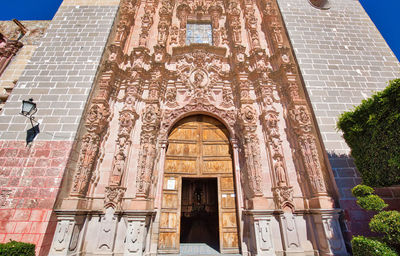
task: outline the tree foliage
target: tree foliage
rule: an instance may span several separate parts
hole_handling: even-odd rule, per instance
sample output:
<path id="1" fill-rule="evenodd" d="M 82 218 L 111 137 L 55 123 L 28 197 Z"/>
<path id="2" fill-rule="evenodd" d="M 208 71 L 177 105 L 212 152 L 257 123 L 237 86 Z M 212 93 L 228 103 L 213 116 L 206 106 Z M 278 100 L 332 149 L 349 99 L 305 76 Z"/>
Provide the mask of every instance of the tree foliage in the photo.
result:
<path id="1" fill-rule="evenodd" d="M 357 236 L 353 238 L 351 242 L 353 250 L 353 256 L 397 256 L 398 254 L 391 248 L 384 243 L 377 240 L 368 238 L 361 236 Z"/>
<path id="2" fill-rule="evenodd" d="M 400 83 L 400 79 L 391 80 L 387 89 L 377 93 L 370 98 L 364 101 L 352 111 L 346 112 L 341 115 L 337 124 L 338 129 L 342 130 L 344 139 L 351 149 L 351 154 L 355 161 L 357 167 L 362 176 L 364 184 L 376 187 L 400 184 Z"/>
<path id="3" fill-rule="evenodd" d="M 26 243 L 14 241 L 10 241 L 10 242 L 4 244 L 0 244 L 0 255 L 5 256 L 35 256 L 35 245 L 33 244 Z"/>
<path id="4" fill-rule="evenodd" d="M 369 224 L 371 231 L 378 233 L 383 236 L 376 238 L 366 238 L 362 236 L 353 237 L 352 241 L 353 253 L 354 256 L 376 256 L 380 255 L 387 256 L 397 256 L 400 249 L 400 212 L 396 211 L 381 211 L 388 206 L 380 197 L 374 194 L 374 189 L 365 185 L 358 185 L 352 189 L 353 195 L 357 198 L 357 202 L 363 209 L 376 211 L 380 212 L 372 218 Z"/>

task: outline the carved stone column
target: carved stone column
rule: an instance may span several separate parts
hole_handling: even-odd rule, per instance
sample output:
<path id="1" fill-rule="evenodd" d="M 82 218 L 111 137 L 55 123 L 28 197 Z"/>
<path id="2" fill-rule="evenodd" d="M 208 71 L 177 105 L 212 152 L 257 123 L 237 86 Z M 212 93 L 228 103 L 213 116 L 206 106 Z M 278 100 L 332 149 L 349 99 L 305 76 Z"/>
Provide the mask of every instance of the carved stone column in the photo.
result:
<path id="1" fill-rule="evenodd" d="M 289 41 L 283 29 L 283 22 L 276 1 L 268 0 L 260 2 L 263 10 L 263 27 L 269 39 L 271 43 L 271 51 L 273 54 L 271 60 L 274 70 L 269 76 L 275 83 L 280 85 L 280 92 L 287 110 L 285 118 L 288 120 L 290 130 L 295 138 L 292 142 L 292 147 L 300 149 L 295 154 L 301 161 L 298 168 L 302 177 L 306 177 L 306 186 L 303 185 L 305 196 L 310 197 L 309 206 L 312 208 L 333 208 L 332 189 L 326 182 L 329 178 L 327 164 L 329 164 L 326 159 L 316 129 L 316 123 L 313 119 L 310 105 L 307 101 L 306 94 L 303 87 L 301 87 L 301 81 Z"/>
<path id="2" fill-rule="evenodd" d="M 166 140 L 162 140 L 161 142 L 160 140 L 160 145 L 161 149 L 160 150 L 160 154 L 158 170 L 157 189 L 156 188 L 155 200 L 154 204 L 156 209 L 161 209 L 161 201 L 163 184 L 164 176 L 164 166 L 165 162 L 166 148 L 168 144 L 168 141 Z"/>
<path id="3" fill-rule="evenodd" d="M 120 70 L 119 65 L 123 59 L 123 47 L 128 36 L 129 27 L 134 21 L 133 17 L 136 10 L 136 1 L 132 0 L 125 0 L 121 2 L 120 17 L 116 26 L 116 30 L 112 39 L 112 43 L 108 48 L 106 54 L 108 58 L 103 65 L 103 69 L 100 73 L 95 90 L 94 97 L 90 100 L 90 104 L 86 115 L 85 130 L 83 131 L 82 142 L 80 147 L 79 158 L 76 167 L 76 171 L 74 176 L 70 193 L 70 198 L 84 198 L 89 188 L 93 173 L 93 169 L 99 152 L 99 147 L 102 140 L 107 129 L 111 113 L 109 103 L 111 97 L 116 90 L 118 86 Z M 116 157 L 121 159 L 121 156 Z"/>
<path id="4" fill-rule="evenodd" d="M 262 190 L 261 185 L 262 181 L 261 172 L 261 165 L 259 144 L 259 140 L 256 133 L 257 121 L 257 115 L 256 111 L 253 106 L 254 101 L 250 97 L 250 84 L 247 80 L 247 76 L 239 80 L 238 86 L 237 90 L 239 91 L 240 99 L 240 109 L 239 118 L 241 126 L 241 131 L 243 138 L 244 154 L 246 161 L 245 160 L 246 165 L 247 179 L 251 189 L 253 196 L 262 196 Z"/>
<path id="5" fill-rule="evenodd" d="M 234 175 L 235 181 L 236 195 L 237 193 L 236 200 L 238 210 L 239 230 L 241 247 L 243 255 L 247 255 L 247 246 L 244 241 L 244 222 L 243 218 L 244 202 L 244 196 L 242 190 L 241 172 L 240 168 L 239 157 L 239 147 L 238 142 L 236 139 L 232 139 L 231 142 L 233 150 Z"/>
<path id="6" fill-rule="evenodd" d="M 133 87 L 128 87 L 126 90 L 126 95 L 124 101 L 124 106 L 122 110 L 119 115 L 119 127 L 116 150 L 114 156 L 112 171 L 110 178 L 109 184 L 112 186 L 117 186 L 121 185 L 122 179 L 125 172 L 128 155 L 132 141 L 131 140 L 131 134 L 134 129 L 136 121 L 138 116 L 135 110 L 137 93 L 137 88 Z"/>
<path id="7" fill-rule="evenodd" d="M 161 72 L 156 69 L 152 71 L 153 80 L 150 82 L 149 89 L 149 97 L 146 101 L 146 106 L 142 115 L 142 129 L 140 143 L 140 151 L 137 177 L 136 196 L 139 198 L 147 198 L 150 191 L 150 186 L 154 181 L 153 172 L 154 174 L 154 166 L 156 159 L 156 142 L 160 129 L 160 117 L 161 119 L 160 101 L 159 97 L 163 94 L 164 88 L 164 83 L 161 76 Z"/>
<path id="8" fill-rule="evenodd" d="M 255 16 L 255 12 L 254 5 L 253 1 L 243 1 L 243 6 L 246 27 L 247 32 L 249 36 L 249 40 L 250 44 L 252 50 L 260 49 L 260 41 L 257 29 L 258 23 L 257 25 L 258 20 Z"/>
<path id="9" fill-rule="evenodd" d="M 225 1 L 226 4 L 225 9 L 226 7 L 227 17 L 227 24 L 228 22 L 230 32 L 231 40 L 233 43 L 232 47 L 233 46 L 240 45 L 242 42 L 242 38 L 241 31 L 242 29 L 240 21 L 240 16 L 241 12 L 240 5 L 237 0 L 233 0 L 235 1 Z"/>
<path id="10" fill-rule="evenodd" d="M 144 13 L 141 19 L 142 23 L 141 24 L 141 33 L 139 36 L 139 46 L 142 47 L 146 47 L 148 42 L 149 32 L 154 22 L 154 19 L 153 19 L 157 5 L 158 5 L 158 0 L 154 0 L 156 1 L 146 1 L 146 3 L 144 7 Z"/>
<path id="11" fill-rule="evenodd" d="M 159 11 L 160 20 L 158 26 L 158 36 L 157 41 L 160 46 L 166 46 L 166 43 L 168 38 L 170 25 L 171 25 L 172 13 L 174 5 L 174 3 L 170 0 L 162 0 L 161 5 L 161 7 Z"/>

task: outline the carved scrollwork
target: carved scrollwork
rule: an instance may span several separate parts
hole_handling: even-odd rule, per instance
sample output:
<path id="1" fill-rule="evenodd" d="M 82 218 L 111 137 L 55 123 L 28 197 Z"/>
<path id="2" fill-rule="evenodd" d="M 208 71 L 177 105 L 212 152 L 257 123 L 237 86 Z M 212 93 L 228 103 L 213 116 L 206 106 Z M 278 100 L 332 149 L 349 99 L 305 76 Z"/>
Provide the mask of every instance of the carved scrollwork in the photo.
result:
<path id="1" fill-rule="evenodd" d="M 300 141 L 301 152 L 303 156 L 307 173 L 311 184 L 312 189 L 314 193 L 326 193 L 326 186 L 324 178 L 322 172 L 321 164 L 320 163 L 319 156 L 316 144 L 316 141 L 314 136 L 310 134 L 306 134 L 299 137 Z"/>
<path id="2" fill-rule="evenodd" d="M 121 209 L 121 205 L 122 199 L 126 190 L 126 188 L 125 187 L 115 186 L 109 186 L 105 188 L 105 197 L 104 202 L 105 208 L 111 207 L 115 209 Z"/>
<path id="3" fill-rule="evenodd" d="M 288 206 L 290 208 L 294 207 L 293 206 L 293 188 L 288 186 L 280 186 L 272 189 L 273 190 L 275 202 L 278 207 L 282 209 Z"/>
<path id="4" fill-rule="evenodd" d="M 82 139 L 82 145 L 80 151 L 77 170 L 74 177 L 71 191 L 71 195 L 77 196 L 81 196 L 85 194 L 91 175 L 91 173 L 95 158 L 98 152 L 100 139 L 100 136 L 94 133 L 87 133 Z"/>
<path id="5" fill-rule="evenodd" d="M 252 106 L 248 105 L 245 106 L 245 107 L 241 109 L 241 119 L 244 123 L 246 125 L 256 125 L 257 118 L 257 114 L 255 110 Z"/>
<path id="6" fill-rule="evenodd" d="M 223 88 L 222 95 L 222 100 L 221 107 L 228 108 L 230 108 L 234 106 L 233 101 L 233 94 L 232 90 L 230 86 L 226 86 Z"/>
<path id="7" fill-rule="evenodd" d="M 294 121 L 296 127 L 299 133 L 307 133 L 311 132 L 311 120 L 310 116 L 306 107 L 302 105 L 297 105 L 290 111 L 291 117 Z"/>
<path id="8" fill-rule="evenodd" d="M 110 115 L 109 109 L 108 105 L 104 104 L 92 104 L 90 108 L 89 109 L 87 117 L 85 126 L 86 126 L 89 132 L 93 132 L 98 133 L 107 125 L 108 119 Z"/>

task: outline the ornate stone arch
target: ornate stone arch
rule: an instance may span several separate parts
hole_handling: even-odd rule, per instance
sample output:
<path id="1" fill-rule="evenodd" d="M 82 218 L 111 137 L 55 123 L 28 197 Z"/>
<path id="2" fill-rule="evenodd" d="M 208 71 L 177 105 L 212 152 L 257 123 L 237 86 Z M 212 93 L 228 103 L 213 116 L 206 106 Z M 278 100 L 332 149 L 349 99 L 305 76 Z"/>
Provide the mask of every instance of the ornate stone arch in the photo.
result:
<path id="1" fill-rule="evenodd" d="M 195 100 L 194 102 L 188 104 L 181 108 L 177 109 L 168 109 L 163 112 L 162 116 L 160 132 L 159 137 L 160 140 L 167 140 L 169 133 L 174 125 L 180 120 L 188 116 L 198 114 L 202 114 L 210 116 L 215 118 L 221 122 L 227 129 L 229 131 L 230 139 L 234 139 L 236 138 L 234 126 L 235 126 L 237 118 L 236 111 L 234 110 L 226 110 L 220 109 L 211 104 L 205 103 L 199 100 Z"/>

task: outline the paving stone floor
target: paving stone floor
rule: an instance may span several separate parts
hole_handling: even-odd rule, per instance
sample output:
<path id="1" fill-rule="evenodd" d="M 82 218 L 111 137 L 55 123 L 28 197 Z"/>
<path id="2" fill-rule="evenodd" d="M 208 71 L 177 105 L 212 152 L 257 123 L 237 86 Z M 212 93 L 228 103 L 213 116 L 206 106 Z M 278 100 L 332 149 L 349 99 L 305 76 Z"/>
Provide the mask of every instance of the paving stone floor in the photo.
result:
<path id="1" fill-rule="evenodd" d="M 214 248 L 213 248 L 207 244 L 203 243 L 181 243 L 180 248 L 180 253 L 179 255 L 185 256 L 204 255 L 212 256 L 216 255 L 233 256 L 238 256 L 241 254 L 222 254 Z"/>

